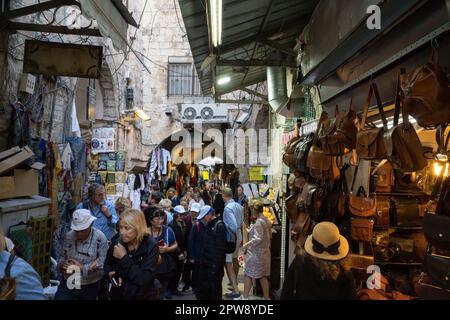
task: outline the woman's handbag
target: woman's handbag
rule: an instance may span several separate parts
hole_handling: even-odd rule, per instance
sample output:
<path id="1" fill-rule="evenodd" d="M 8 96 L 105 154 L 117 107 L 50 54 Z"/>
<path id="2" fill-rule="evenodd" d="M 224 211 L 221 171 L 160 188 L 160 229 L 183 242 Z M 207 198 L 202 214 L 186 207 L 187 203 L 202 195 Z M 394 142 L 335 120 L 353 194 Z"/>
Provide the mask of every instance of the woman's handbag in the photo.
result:
<path id="1" fill-rule="evenodd" d="M 379 193 L 391 193 L 394 185 L 394 173 L 392 165 L 387 160 L 386 163 L 378 169 L 376 173 L 377 177 L 376 192 Z"/>
<path id="2" fill-rule="evenodd" d="M 376 214 L 375 221 L 375 228 L 380 229 L 389 229 L 390 225 L 390 199 L 385 197 L 378 197 L 377 200 Z"/>
<path id="3" fill-rule="evenodd" d="M 384 144 L 383 135 L 387 128 L 387 123 L 378 89 L 375 83 L 370 83 L 369 94 L 366 103 L 361 123 L 361 131 L 357 134 L 356 151 L 360 158 L 366 160 L 381 160 L 387 158 L 386 149 Z M 374 94 L 375 96 L 383 124 L 383 128 L 379 128 L 373 127 L 365 128 L 369 108 Z"/>
<path id="4" fill-rule="evenodd" d="M 450 290 L 450 258 L 448 257 L 441 256 L 430 254 L 426 256 L 426 269 L 436 285 L 446 290 Z"/>
<path id="5" fill-rule="evenodd" d="M 352 215 L 356 217 L 364 218 L 368 218 L 375 217 L 377 213 L 377 200 L 374 198 L 367 197 L 366 193 L 363 187 L 361 186 L 358 191 L 357 195 L 355 196 L 351 194 L 349 196 L 349 208 Z"/>
<path id="6" fill-rule="evenodd" d="M 369 219 L 356 219 L 352 218 L 351 223 L 351 238 L 354 240 L 359 241 L 363 241 L 368 242 L 372 241 L 373 233 L 373 228 L 374 224 L 373 220 Z"/>
<path id="7" fill-rule="evenodd" d="M 450 250 L 450 216 L 439 215 L 431 213 L 426 213 L 423 220 L 423 226 L 426 238 L 432 245 L 440 249 Z"/>
<path id="8" fill-rule="evenodd" d="M 416 287 L 416 291 L 418 295 L 420 300 L 450 300 L 450 290 L 446 290 L 435 285 L 431 277 L 424 273 L 423 272 Z"/>
<path id="9" fill-rule="evenodd" d="M 410 73 L 401 75 L 401 86 L 405 96 L 404 103 L 404 108 L 406 112 L 416 119 L 419 125 L 423 127 L 429 127 L 445 123 L 450 122 L 450 83 L 445 72 L 439 65 L 439 55 L 437 49 L 433 47 L 431 56 L 429 62 Z"/>
<path id="10" fill-rule="evenodd" d="M 352 108 L 352 103 L 350 109 L 347 113 L 343 114 L 339 113 L 338 106 L 336 109 L 335 121 L 330 130 L 320 138 L 320 143 L 325 153 L 330 156 L 342 156 L 344 155 L 356 147 L 356 141 L 357 129 L 355 123 L 356 116 L 356 112 Z"/>
<path id="11" fill-rule="evenodd" d="M 391 203 L 391 208 L 393 223 L 396 227 L 422 227 L 422 219 L 421 215 L 419 211 L 419 207 L 420 201 L 416 198 L 393 197 Z"/>
<path id="12" fill-rule="evenodd" d="M 330 171 L 332 171 L 332 164 L 333 158 L 326 155 L 322 148 L 318 146 L 319 135 L 322 131 L 322 128 L 330 125 L 327 113 L 323 112 L 319 121 L 314 140 L 308 154 L 307 162 L 307 166 L 309 170 L 310 176 L 316 179 L 327 180 L 330 176 Z"/>
<path id="13" fill-rule="evenodd" d="M 424 169 L 427 165 L 427 160 L 424 158 L 422 145 L 414 127 L 409 121 L 408 114 L 404 107 L 402 110 L 402 100 L 401 93 L 399 88 L 400 84 L 398 83 L 397 93 L 395 105 L 394 122 L 394 126 L 384 134 L 384 140 L 388 158 L 394 169 L 404 172 L 415 172 Z M 399 117 L 401 108 L 403 123 L 399 124 Z"/>

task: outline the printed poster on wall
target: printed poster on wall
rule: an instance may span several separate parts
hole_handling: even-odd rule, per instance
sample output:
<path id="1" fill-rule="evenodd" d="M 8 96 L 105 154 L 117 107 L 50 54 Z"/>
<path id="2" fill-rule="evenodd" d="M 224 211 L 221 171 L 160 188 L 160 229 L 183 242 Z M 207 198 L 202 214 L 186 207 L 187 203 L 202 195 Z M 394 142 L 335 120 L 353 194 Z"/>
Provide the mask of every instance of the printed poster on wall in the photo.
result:
<path id="1" fill-rule="evenodd" d="M 92 143 L 92 152 L 93 154 L 113 152 L 115 151 L 115 128 L 97 128 L 93 130 Z"/>

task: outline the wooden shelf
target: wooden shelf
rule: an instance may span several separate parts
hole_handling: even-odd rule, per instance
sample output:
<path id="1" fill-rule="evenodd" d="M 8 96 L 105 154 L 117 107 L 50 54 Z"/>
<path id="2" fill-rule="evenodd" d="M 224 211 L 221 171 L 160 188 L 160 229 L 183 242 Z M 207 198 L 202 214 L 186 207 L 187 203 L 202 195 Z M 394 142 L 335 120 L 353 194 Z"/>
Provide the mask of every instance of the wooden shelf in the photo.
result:
<path id="1" fill-rule="evenodd" d="M 411 196 L 422 197 L 429 197 L 431 196 L 423 192 L 419 192 L 421 193 L 372 193 L 369 195 L 374 196 L 406 196 L 413 197 Z"/>
<path id="2" fill-rule="evenodd" d="M 392 262 L 378 261 L 374 261 L 375 265 L 379 265 L 390 266 L 388 265 L 397 266 L 422 266 L 423 264 L 424 263 L 416 262 L 405 263 L 401 262 Z"/>

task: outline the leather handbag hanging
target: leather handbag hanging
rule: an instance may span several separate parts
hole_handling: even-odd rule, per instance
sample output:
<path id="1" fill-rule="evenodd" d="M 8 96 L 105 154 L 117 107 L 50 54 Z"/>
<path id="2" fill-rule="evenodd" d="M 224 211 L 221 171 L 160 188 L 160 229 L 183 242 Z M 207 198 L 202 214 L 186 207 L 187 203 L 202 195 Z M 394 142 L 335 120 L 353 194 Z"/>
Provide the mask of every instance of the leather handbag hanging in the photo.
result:
<path id="1" fill-rule="evenodd" d="M 367 197 L 366 193 L 363 187 L 361 185 L 356 196 L 351 194 L 349 196 L 349 209 L 352 215 L 356 217 L 365 218 L 370 218 L 376 216 L 377 212 L 377 200 L 374 198 Z"/>
<path id="2" fill-rule="evenodd" d="M 354 219 L 355 218 L 351 219 L 351 236 L 352 240 L 360 241 L 364 241 L 368 242 L 372 241 L 373 233 L 373 228 L 374 224 L 373 220 L 369 219 L 358 219 L 360 218 Z"/>
<path id="3" fill-rule="evenodd" d="M 391 165 L 388 160 L 383 166 L 378 169 L 376 173 L 377 177 L 377 181 L 376 190 L 377 193 L 391 193 L 394 183 L 394 173 L 392 165 Z"/>
<path id="4" fill-rule="evenodd" d="M 414 240 L 408 238 L 394 237 L 390 236 L 389 241 L 389 248 L 391 252 L 392 256 L 390 258 L 390 262 L 396 262 L 407 263 L 415 261 L 415 253 Z"/>
<path id="5" fill-rule="evenodd" d="M 291 240 L 296 243 L 296 246 L 303 248 L 305 244 L 307 237 L 311 234 L 313 226 L 313 222 L 309 214 L 303 213 L 301 213 L 294 226 L 291 231 Z"/>
<path id="6" fill-rule="evenodd" d="M 299 211 L 297 207 L 297 204 L 298 194 L 294 194 L 287 198 L 285 202 L 286 211 L 289 218 L 289 219 L 295 223 L 298 217 Z"/>
<path id="7" fill-rule="evenodd" d="M 335 121 L 331 128 L 330 132 L 329 132 L 320 138 L 320 143 L 324 151 L 327 155 L 334 156 L 342 156 L 349 152 L 356 147 L 356 141 L 357 129 L 355 124 L 356 114 L 351 103 L 350 109 L 346 114 L 339 113 L 338 107 L 336 105 L 336 110 Z"/>
<path id="8" fill-rule="evenodd" d="M 428 241 L 434 246 L 441 249 L 450 250 L 450 218 L 449 216 L 433 214 L 434 213 L 426 213 L 423 219 L 423 224 L 425 235 Z"/>
<path id="9" fill-rule="evenodd" d="M 325 153 L 320 147 L 318 143 L 318 136 L 322 131 L 322 127 L 329 125 L 329 121 L 327 113 L 323 112 L 319 121 L 314 140 L 308 154 L 307 162 L 307 166 L 309 170 L 311 177 L 318 179 L 325 180 L 329 178 L 332 168 L 332 164 L 333 158 L 325 154 Z"/>
<path id="10" fill-rule="evenodd" d="M 387 123 L 378 89 L 375 83 L 370 83 L 369 93 L 364 110 L 361 125 L 361 131 L 357 133 L 356 152 L 360 158 L 366 160 L 381 160 L 386 158 L 387 156 L 383 138 L 383 134 L 387 129 Z M 383 124 L 383 128 L 371 127 L 365 128 L 369 109 L 373 97 L 375 95 L 376 101 Z"/>
<path id="11" fill-rule="evenodd" d="M 377 197 L 377 202 L 375 222 L 375 228 L 380 229 L 389 229 L 390 225 L 390 199 L 386 197 Z"/>
<path id="12" fill-rule="evenodd" d="M 428 273 L 433 280 L 436 285 L 446 290 L 450 290 L 450 258 L 448 257 L 440 256 L 432 254 L 428 254 L 426 258 L 426 269 Z"/>
<path id="13" fill-rule="evenodd" d="M 421 170 L 427 166 L 427 161 L 423 154 L 423 149 L 419 138 L 413 125 L 410 123 L 407 111 L 403 107 L 402 114 L 403 123 L 399 124 L 399 117 L 402 106 L 402 98 L 400 90 L 400 76 L 399 76 L 395 106 L 394 121 L 394 126 L 384 134 L 384 139 L 388 158 L 394 169 L 404 172 L 415 172 Z M 403 73 L 404 69 L 400 71 Z"/>
<path id="14" fill-rule="evenodd" d="M 419 206 L 420 202 L 418 198 L 402 197 L 393 197 L 391 203 L 391 208 L 394 225 L 398 227 L 422 227 L 422 218 L 419 211 Z"/>
<path id="15" fill-rule="evenodd" d="M 430 127 L 445 123 L 450 121 L 450 83 L 445 72 L 439 65 L 439 55 L 437 49 L 433 47 L 431 56 L 429 62 L 410 73 L 401 75 L 401 86 L 405 96 L 404 103 L 404 108 L 406 112 L 416 119 L 419 125 L 423 127 Z"/>
<path id="16" fill-rule="evenodd" d="M 297 146 L 301 141 L 301 139 L 299 138 L 293 138 L 285 148 L 283 153 L 282 156 L 282 160 L 284 164 L 290 168 L 294 169 L 295 167 L 295 158 L 294 153 Z"/>
<path id="17" fill-rule="evenodd" d="M 433 279 L 423 272 L 417 285 L 416 290 L 420 300 L 450 300 L 450 290 L 446 290 L 435 285 Z"/>
<path id="18" fill-rule="evenodd" d="M 297 146 L 294 153 L 295 165 L 296 169 L 300 171 L 301 173 L 306 174 L 308 173 L 307 164 L 307 160 L 309 151 L 313 143 L 314 139 L 314 133 L 311 133 L 303 138 L 302 140 Z"/>

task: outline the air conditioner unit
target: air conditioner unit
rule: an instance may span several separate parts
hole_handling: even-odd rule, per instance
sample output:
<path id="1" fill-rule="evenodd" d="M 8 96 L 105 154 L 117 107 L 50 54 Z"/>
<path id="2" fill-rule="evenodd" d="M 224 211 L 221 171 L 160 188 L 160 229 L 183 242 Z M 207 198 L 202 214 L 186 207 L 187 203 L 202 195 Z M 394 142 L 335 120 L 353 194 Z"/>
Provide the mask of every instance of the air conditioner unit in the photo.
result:
<path id="1" fill-rule="evenodd" d="M 228 123 L 228 109 L 224 106 L 216 104 L 181 104 L 181 122 L 186 124 L 199 123 Z"/>

